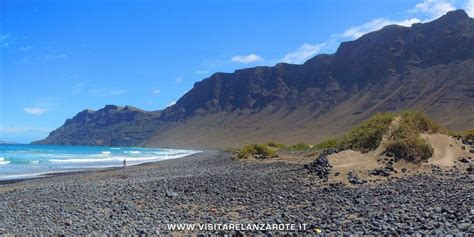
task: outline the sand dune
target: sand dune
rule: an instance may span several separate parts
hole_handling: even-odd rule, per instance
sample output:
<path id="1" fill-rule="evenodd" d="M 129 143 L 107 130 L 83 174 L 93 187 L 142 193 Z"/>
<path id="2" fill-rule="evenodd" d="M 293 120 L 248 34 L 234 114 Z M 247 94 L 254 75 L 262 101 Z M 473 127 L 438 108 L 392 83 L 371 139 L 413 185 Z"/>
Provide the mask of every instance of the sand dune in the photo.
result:
<path id="1" fill-rule="evenodd" d="M 470 157 L 471 155 L 467 150 L 463 150 L 460 148 L 464 145 L 460 141 L 446 135 L 440 134 L 422 134 L 422 138 L 428 139 L 434 149 L 434 153 L 433 157 L 429 160 L 428 164 L 436 165 L 442 167 L 453 167 L 458 161 L 457 159 L 460 157 Z"/>
<path id="2" fill-rule="evenodd" d="M 422 138 L 427 139 L 431 144 L 434 150 L 434 155 L 427 162 L 418 164 L 413 163 L 402 160 L 396 162 L 393 166 L 397 172 L 389 177 L 401 177 L 405 175 L 410 175 L 422 173 L 428 173 L 432 172 L 432 167 L 436 166 L 446 170 L 457 167 L 464 171 L 466 165 L 458 160 L 459 157 L 473 157 L 473 154 L 469 153 L 468 149 L 464 150 L 460 147 L 464 146 L 461 141 L 449 136 L 441 134 L 422 134 Z M 333 183 L 337 183 L 341 182 L 345 184 L 349 184 L 347 177 L 348 173 L 352 171 L 357 173 L 359 177 L 370 182 L 380 181 L 388 179 L 388 177 L 372 176 L 367 173 L 371 170 L 386 166 L 386 162 L 389 158 L 383 154 L 386 142 L 386 137 L 379 147 L 375 150 L 367 153 L 363 153 L 359 151 L 350 150 L 346 150 L 329 156 L 329 161 L 333 167 L 329 176 L 329 181 Z M 402 169 L 406 169 L 406 173 L 401 172 Z"/>

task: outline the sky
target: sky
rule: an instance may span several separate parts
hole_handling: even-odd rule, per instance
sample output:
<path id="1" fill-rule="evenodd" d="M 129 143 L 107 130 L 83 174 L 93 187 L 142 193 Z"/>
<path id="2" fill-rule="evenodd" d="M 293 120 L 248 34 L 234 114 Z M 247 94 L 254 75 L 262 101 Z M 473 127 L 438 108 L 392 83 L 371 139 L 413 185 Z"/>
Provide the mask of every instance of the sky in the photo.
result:
<path id="1" fill-rule="evenodd" d="M 300 64 L 319 53 L 334 53 L 340 42 L 356 39 L 365 33 L 393 24 L 408 26 L 414 23 L 430 21 L 453 9 L 465 9 L 470 16 L 474 16 L 474 0 L 256 0 L 231 0 L 227 1 L 213 0 L 188 1 L 180 0 L 147 1 L 143 0 L 67 0 L 0 0 L 0 140 L 24 143 L 44 138 L 53 130 L 63 124 L 66 119 L 85 109 L 99 109 L 109 104 L 134 106 L 147 110 L 157 110 L 165 108 L 175 102 L 197 82 L 217 72 L 232 72 L 237 69 L 262 65 L 272 66 L 279 62 Z"/>

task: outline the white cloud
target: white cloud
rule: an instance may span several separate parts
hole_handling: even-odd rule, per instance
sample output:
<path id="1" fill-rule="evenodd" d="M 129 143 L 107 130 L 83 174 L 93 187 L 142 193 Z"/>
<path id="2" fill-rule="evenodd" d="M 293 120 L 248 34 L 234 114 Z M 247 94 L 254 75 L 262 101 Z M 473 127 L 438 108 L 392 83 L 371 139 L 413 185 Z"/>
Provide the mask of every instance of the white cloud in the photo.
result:
<path id="1" fill-rule="evenodd" d="M 151 92 L 154 94 L 160 94 L 161 91 L 158 89 L 156 89 Z"/>
<path id="2" fill-rule="evenodd" d="M 334 34 L 329 39 L 322 43 L 314 44 L 303 44 L 296 50 L 285 55 L 282 61 L 290 63 L 302 63 L 312 57 L 321 52 L 326 52 L 328 53 L 336 49 L 338 44 L 344 41 L 356 39 L 367 33 L 381 29 L 385 26 L 390 25 L 399 25 L 409 27 L 414 24 L 425 22 L 435 19 L 448 12 L 456 9 L 451 0 L 424 0 L 411 9 L 406 11 L 408 16 L 404 19 L 395 20 L 386 18 L 377 18 L 357 26 L 350 27 L 347 30 L 340 34 Z M 474 0 L 461 1 L 468 14 L 474 17 Z"/>
<path id="3" fill-rule="evenodd" d="M 11 33 L 7 33 L 9 34 L 0 35 L 0 48 L 4 48 L 9 46 L 12 45 L 15 39 L 11 36 Z"/>
<path id="4" fill-rule="evenodd" d="M 47 110 L 43 108 L 31 107 L 26 107 L 25 109 L 24 107 L 24 112 L 25 112 L 32 115 L 37 115 L 35 116 L 41 115 L 46 112 L 47 112 Z"/>
<path id="5" fill-rule="evenodd" d="M 4 126 L 0 125 L 0 132 L 3 133 L 19 133 L 38 132 L 48 132 L 52 130 L 53 129 L 47 128 L 38 127 L 32 126 Z"/>
<path id="6" fill-rule="evenodd" d="M 419 23 L 423 21 L 417 18 L 411 18 L 403 20 L 396 21 L 382 18 L 379 18 L 365 23 L 361 25 L 352 27 L 347 30 L 343 33 L 335 36 L 337 36 L 343 38 L 356 39 L 367 33 L 383 28 L 384 26 L 391 25 L 398 25 L 408 27 L 415 23 Z"/>
<path id="7" fill-rule="evenodd" d="M 178 84 L 183 82 L 183 78 L 181 77 L 177 77 L 176 79 L 176 83 L 178 83 Z"/>
<path id="8" fill-rule="evenodd" d="M 416 5 L 414 9 L 410 11 L 415 13 L 417 12 L 427 14 L 431 18 L 428 20 L 431 20 L 439 17 L 449 11 L 455 10 L 456 8 L 452 5 L 452 1 L 446 0 L 424 0 L 424 1 Z"/>
<path id="9" fill-rule="evenodd" d="M 33 48 L 30 46 L 21 46 L 23 47 L 19 47 L 19 50 L 24 52 L 29 51 Z"/>
<path id="10" fill-rule="evenodd" d="M 304 44 L 297 48 L 296 50 L 285 55 L 282 61 L 288 63 L 292 63 L 296 64 L 303 63 L 308 59 L 312 57 L 318 53 L 325 46 L 325 42 L 320 44 L 313 45 L 309 44 Z"/>
<path id="11" fill-rule="evenodd" d="M 172 106 L 176 104 L 176 101 L 173 101 L 169 103 L 165 106 L 168 107 Z"/>
<path id="12" fill-rule="evenodd" d="M 232 63 L 233 62 L 246 64 L 255 62 L 260 61 L 263 59 L 263 58 L 257 55 L 252 53 L 253 54 L 245 55 L 247 56 L 242 56 L 238 55 L 231 58 Z"/>
<path id="13" fill-rule="evenodd" d="M 474 0 L 468 0 L 465 4 L 464 8 L 469 16 L 474 18 Z"/>

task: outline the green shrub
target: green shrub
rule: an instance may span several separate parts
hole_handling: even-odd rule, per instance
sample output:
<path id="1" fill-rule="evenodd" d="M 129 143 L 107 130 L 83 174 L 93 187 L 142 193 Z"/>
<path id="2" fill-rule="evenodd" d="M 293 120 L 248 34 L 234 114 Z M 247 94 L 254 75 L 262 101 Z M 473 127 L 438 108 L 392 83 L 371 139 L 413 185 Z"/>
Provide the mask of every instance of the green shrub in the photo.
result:
<path id="1" fill-rule="evenodd" d="M 442 130 L 440 125 L 439 125 L 435 122 L 429 117 L 425 114 L 417 111 L 405 111 L 400 114 L 401 116 L 399 127 L 401 127 L 405 129 L 414 131 L 418 133 L 434 133 L 439 132 Z"/>
<path id="2" fill-rule="evenodd" d="M 461 137 L 465 140 L 474 140 L 474 128 L 473 130 L 469 130 L 461 133 Z"/>
<path id="3" fill-rule="evenodd" d="M 469 140 L 474 140 L 474 129 L 472 130 L 466 131 L 463 135 L 464 139 Z"/>
<path id="4" fill-rule="evenodd" d="M 448 135 L 453 137 L 460 138 L 462 137 L 462 132 L 449 131 L 448 134 Z"/>
<path id="5" fill-rule="evenodd" d="M 305 151 L 310 149 L 312 147 L 307 144 L 301 142 L 290 146 L 288 149 L 292 151 Z"/>
<path id="6" fill-rule="evenodd" d="M 391 122 L 395 118 L 395 114 L 386 112 L 388 113 L 380 113 L 375 115 L 371 118 L 363 122 L 360 126 L 353 129 L 344 137 L 341 144 L 343 148 L 350 149 L 354 149 L 364 151 L 369 151 L 375 149 L 379 146 L 383 136 L 389 130 Z"/>
<path id="7" fill-rule="evenodd" d="M 474 140 L 474 128 L 473 130 L 469 130 L 461 132 L 457 132 L 451 131 L 447 134 L 453 137 L 460 138 L 464 140 Z"/>
<path id="8" fill-rule="evenodd" d="M 313 148 L 316 150 L 321 150 L 331 148 L 335 148 L 340 146 L 340 141 L 336 139 L 328 139 L 316 144 Z"/>
<path id="9" fill-rule="evenodd" d="M 278 143 L 271 141 L 273 142 L 268 142 L 266 145 L 269 147 L 277 149 L 282 149 L 286 147 L 282 144 Z"/>
<path id="10" fill-rule="evenodd" d="M 380 144 L 384 135 L 391 135 L 385 152 L 389 152 L 394 153 L 396 157 L 414 162 L 419 162 L 424 161 L 431 157 L 433 153 L 433 149 L 430 143 L 420 137 L 421 133 L 433 133 L 443 131 L 442 127 L 426 115 L 420 112 L 414 111 L 404 111 L 399 113 L 380 113 L 365 121 L 359 126 L 351 130 L 342 140 L 340 146 L 347 149 L 353 149 L 365 152 L 376 149 Z M 398 123 L 394 123 L 393 130 L 389 131 L 395 118 Z M 317 145 L 323 147 L 325 144 Z"/>
<path id="11" fill-rule="evenodd" d="M 265 144 L 252 144 L 250 145 L 244 146 L 244 147 L 237 151 L 237 155 L 236 158 L 239 159 L 247 159 L 252 157 L 260 159 L 270 158 L 276 156 L 276 152 L 268 146 Z"/>
<path id="12" fill-rule="evenodd" d="M 394 153 L 396 157 L 404 159 L 413 162 L 420 162 L 425 161 L 433 155 L 433 149 L 430 143 L 426 140 L 420 137 L 421 133 L 432 133 L 439 132 L 442 130 L 441 126 L 436 123 L 426 115 L 420 112 L 412 111 L 407 111 L 400 113 L 400 120 L 398 125 L 392 132 L 392 137 L 385 151 Z"/>
<path id="13" fill-rule="evenodd" d="M 404 138 L 399 138 L 390 142 L 386 148 L 386 152 L 392 152 L 396 157 L 404 159 L 413 162 L 417 163 L 425 161 L 430 158 L 433 154 L 433 149 L 430 143 L 426 140 L 416 135 Z"/>

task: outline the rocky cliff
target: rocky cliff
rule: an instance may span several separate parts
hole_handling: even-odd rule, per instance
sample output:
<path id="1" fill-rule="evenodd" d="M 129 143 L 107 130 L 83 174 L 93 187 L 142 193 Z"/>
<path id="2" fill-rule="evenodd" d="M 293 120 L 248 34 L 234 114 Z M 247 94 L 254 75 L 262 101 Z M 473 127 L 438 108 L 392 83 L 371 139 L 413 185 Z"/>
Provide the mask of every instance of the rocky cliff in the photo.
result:
<path id="1" fill-rule="evenodd" d="M 131 146 L 136 145 L 151 137 L 162 123 L 159 119 L 160 112 L 148 112 L 129 106 L 122 107 L 113 105 L 108 105 L 97 111 L 89 110 L 85 110 L 79 113 L 71 119 L 66 120 L 65 124 L 51 133 L 46 139 L 34 143 L 36 144 L 52 144 L 75 145 L 100 145 L 123 146 Z"/>
<path id="2" fill-rule="evenodd" d="M 316 142 L 323 138 L 336 136 L 375 112 L 408 109 L 422 110 L 449 128 L 457 130 L 474 127 L 474 19 L 469 18 L 463 10 L 450 12 L 435 21 L 406 27 L 392 25 L 365 35 L 354 41 L 342 43 L 335 54 L 316 56 L 301 65 L 279 63 L 273 67 L 258 67 L 238 70 L 233 73 L 217 73 L 199 82 L 174 105 L 159 113 L 137 112 L 136 119 L 117 112 L 106 116 L 116 123 L 102 123 L 93 119 L 104 118 L 104 115 L 90 115 L 89 121 L 93 121 L 94 126 L 67 121 L 65 125 L 52 133 L 43 143 L 92 144 L 109 144 L 219 148 L 235 146 L 247 143 L 273 140 L 285 143 L 302 141 Z M 90 134 L 107 129 L 107 136 L 92 143 L 78 131 L 85 131 Z"/>

